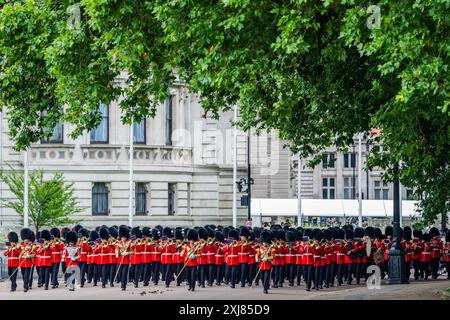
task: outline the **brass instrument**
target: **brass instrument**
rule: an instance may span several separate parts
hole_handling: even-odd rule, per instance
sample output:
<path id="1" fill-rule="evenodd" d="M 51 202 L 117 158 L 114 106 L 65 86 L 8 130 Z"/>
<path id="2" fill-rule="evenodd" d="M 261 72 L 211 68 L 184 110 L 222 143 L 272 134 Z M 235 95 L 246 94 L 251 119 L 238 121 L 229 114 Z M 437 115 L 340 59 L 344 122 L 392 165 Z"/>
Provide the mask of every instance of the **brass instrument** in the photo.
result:
<path id="1" fill-rule="evenodd" d="M 103 247 L 105 248 L 109 246 L 109 244 L 107 240 L 103 240 L 102 243 Z"/>
<path id="2" fill-rule="evenodd" d="M 81 243 L 86 244 L 88 242 L 88 238 L 83 236 L 80 240 L 81 240 Z"/>
<path id="3" fill-rule="evenodd" d="M 169 238 L 167 242 L 168 245 L 172 245 L 173 243 L 173 239 Z"/>
<path id="4" fill-rule="evenodd" d="M 237 240 L 233 240 L 232 244 L 233 246 L 237 246 Z"/>

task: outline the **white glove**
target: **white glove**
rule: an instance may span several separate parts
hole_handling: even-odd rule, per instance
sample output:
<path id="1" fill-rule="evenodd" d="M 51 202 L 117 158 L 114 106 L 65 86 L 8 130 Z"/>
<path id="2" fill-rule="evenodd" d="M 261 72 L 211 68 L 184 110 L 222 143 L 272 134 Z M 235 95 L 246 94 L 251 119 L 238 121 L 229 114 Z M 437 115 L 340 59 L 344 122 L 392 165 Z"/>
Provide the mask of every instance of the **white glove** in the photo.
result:
<path id="1" fill-rule="evenodd" d="M 27 258 L 32 258 L 32 255 L 28 254 L 24 256 Z"/>
<path id="2" fill-rule="evenodd" d="M 116 258 L 118 258 L 119 257 L 119 253 L 118 252 L 115 254 Z"/>
<path id="3" fill-rule="evenodd" d="M 122 255 L 127 256 L 130 254 L 127 252 L 123 252 Z"/>

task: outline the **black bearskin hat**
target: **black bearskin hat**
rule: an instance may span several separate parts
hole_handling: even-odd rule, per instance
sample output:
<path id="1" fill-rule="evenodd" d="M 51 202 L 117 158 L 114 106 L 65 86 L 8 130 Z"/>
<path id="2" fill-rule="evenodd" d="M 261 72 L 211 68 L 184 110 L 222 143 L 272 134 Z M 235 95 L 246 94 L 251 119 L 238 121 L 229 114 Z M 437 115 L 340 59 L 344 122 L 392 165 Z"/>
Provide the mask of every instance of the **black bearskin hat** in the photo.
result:
<path id="1" fill-rule="evenodd" d="M 108 230 L 111 238 L 113 238 L 117 239 L 118 237 L 118 229 L 115 227 L 110 227 Z"/>
<path id="2" fill-rule="evenodd" d="M 145 237 L 151 237 L 151 229 L 148 227 L 143 227 L 142 230 L 142 236 Z"/>
<path id="3" fill-rule="evenodd" d="M 363 238 L 364 236 L 364 229 L 359 227 L 357 227 L 356 229 L 355 227 L 354 234 L 355 238 Z"/>
<path id="4" fill-rule="evenodd" d="M 41 238 L 47 241 L 50 241 L 51 239 L 51 235 L 49 230 L 42 230 L 41 233 Z"/>
<path id="5" fill-rule="evenodd" d="M 77 235 L 79 238 L 84 237 L 88 238 L 89 236 L 89 231 L 87 229 L 83 228 L 82 228 L 78 231 Z"/>
<path id="6" fill-rule="evenodd" d="M 310 238 L 312 237 L 313 233 L 312 229 L 307 228 L 309 229 L 304 229 L 303 236 L 308 236 Z"/>
<path id="7" fill-rule="evenodd" d="M 284 230 L 278 230 L 278 239 L 281 241 L 286 241 L 286 234 Z"/>
<path id="8" fill-rule="evenodd" d="M 183 240 L 184 238 L 183 230 L 181 229 L 175 229 L 175 233 L 174 235 L 176 240 Z"/>
<path id="9" fill-rule="evenodd" d="M 429 233 L 432 237 L 436 237 L 440 236 L 440 232 L 439 231 L 436 227 L 432 227 L 429 232 Z"/>
<path id="10" fill-rule="evenodd" d="M 374 228 L 369 226 L 368 228 L 367 226 L 364 232 L 364 235 L 370 237 L 368 238 L 373 238 L 375 233 L 375 232 Z"/>
<path id="11" fill-rule="evenodd" d="M 12 231 L 8 233 L 7 238 L 8 241 L 14 243 L 18 243 L 19 241 L 18 234 L 15 232 Z"/>
<path id="12" fill-rule="evenodd" d="M 89 241 L 94 242 L 98 239 L 99 239 L 99 235 L 97 231 L 96 230 L 92 230 L 90 233 L 89 237 Z"/>
<path id="13" fill-rule="evenodd" d="M 240 234 L 238 234 L 242 237 L 246 237 L 244 238 L 248 239 L 250 235 L 250 232 L 248 228 L 246 227 L 242 227 L 240 231 Z"/>
<path id="14" fill-rule="evenodd" d="M 109 238 L 109 233 L 107 228 L 102 227 L 99 232 L 99 235 L 102 240 L 108 240 Z"/>
<path id="15" fill-rule="evenodd" d="M 447 232 L 445 236 L 445 239 L 446 243 L 450 243 L 450 230 L 448 231 Z"/>
<path id="16" fill-rule="evenodd" d="M 135 227 L 131 229 L 131 235 L 136 237 L 137 238 L 142 238 L 142 230 L 141 232 L 140 227 Z"/>
<path id="17" fill-rule="evenodd" d="M 393 227 L 391 226 L 386 226 L 384 234 L 387 236 L 393 236 Z"/>
<path id="18" fill-rule="evenodd" d="M 77 233 L 74 231 L 69 231 L 66 235 L 66 239 L 65 237 L 66 243 L 71 244 L 69 243 L 76 244 L 77 242 Z"/>
<path id="19" fill-rule="evenodd" d="M 198 239 L 198 235 L 196 230 L 194 229 L 189 229 L 187 235 L 187 239 L 190 241 L 197 241 Z"/>
<path id="20" fill-rule="evenodd" d="M 50 233 L 51 233 L 51 237 L 52 236 L 55 238 L 60 238 L 61 236 L 60 230 L 57 228 L 51 228 Z"/>
<path id="21" fill-rule="evenodd" d="M 286 241 L 290 243 L 292 243 L 296 241 L 296 237 L 294 232 L 290 231 L 287 231 L 286 234 Z"/>
<path id="22" fill-rule="evenodd" d="M 332 238 L 332 233 L 329 229 L 325 229 L 323 232 L 324 238 L 327 240 L 331 240 Z"/>
<path id="23" fill-rule="evenodd" d="M 162 235 L 163 229 L 164 228 L 160 225 L 156 225 L 155 228 L 156 229 L 158 230 L 160 235 Z"/>
<path id="24" fill-rule="evenodd" d="M 28 228 L 23 228 L 20 232 L 21 239 L 24 241 L 24 240 L 28 240 L 32 241 L 32 238 L 34 238 L 34 235 L 32 231 Z"/>
<path id="25" fill-rule="evenodd" d="M 199 228 L 198 233 L 198 237 L 201 239 L 206 240 L 208 237 L 208 233 L 206 229 L 204 228 Z"/>
<path id="26" fill-rule="evenodd" d="M 423 235 L 423 240 L 426 242 L 428 242 L 432 240 L 432 238 L 431 234 L 427 233 L 426 233 L 424 234 Z"/>
<path id="27" fill-rule="evenodd" d="M 381 229 L 379 228 L 374 228 L 374 238 L 377 239 L 382 239 L 383 234 L 382 233 Z"/>
<path id="28" fill-rule="evenodd" d="M 208 235 L 208 237 L 213 238 L 214 238 L 214 229 L 210 228 L 212 227 L 207 227 L 209 228 L 206 228 Z"/>
<path id="29" fill-rule="evenodd" d="M 418 230 L 414 230 L 413 233 L 414 238 L 421 239 L 422 239 L 423 235 L 422 231 Z"/>
<path id="30" fill-rule="evenodd" d="M 224 237 L 223 233 L 219 231 L 216 231 L 214 234 L 214 239 L 215 237 L 216 241 L 223 243 L 224 243 L 225 238 Z"/>
<path id="31" fill-rule="evenodd" d="M 124 238 L 129 239 L 130 235 L 130 231 L 129 231 L 128 227 L 124 226 L 126 227 L 121 226 L 120 228 L 119 226 L 119 232 L 118 230 L 119 238 Z"/>
<path id="32" fill-rule="evenodd" d="M 297 230 L 295 232 L 295 238 L 297 241 L 301 241 L 302 240 L 302 236 L 303 236 L 302 232 L 301 232 Z"/>
<path id="33" fill-rule="evenodd" d="M 173 237 L 172 233 L 172 229 L 168 227 L 164 227 L 163 230 L 162 234 L 164 237 L 171 238 Z"/>
<path id="34" fill-rule="evenodd" d="M 261 241 L 264 243 L 269 243 L 271 240 L 271 235 L 270 231 L 266 230 L 263 230 L 261 233 Z"/>
<path id="35" fill-rule="evenodd" d="M 345 238 L 346 240 L 353 239 L 354 239 L 354 233 L 352 229 L 347 229 L 345 232 Z"/>
<path id="36" fill-rule="evenodd" d="M 159 229 L 155 228 L 151 230 L 152 234 L 152 238 L 155 240 L 156 240 L 160 239 L 161 235 L 161 233 Z"/>
<path id="37" fill-rule="evenodd" d="M 77 233 L 83 228 L 82 226 L 78 224 L 79 225 L 77 225 L 73 227 L 75 228 L 71 229 Z"/>
<path id="38" fill-rule="evenodd" d="M 316 228 L 314 229 L 313 230 L 313 239 L 319 241 L 322 239 L 322 233 L 320 229 Z"/>
<path id="39" fill-rule="evenodd" d="M 405 226 L 403 230 L 405 231 L 408 230 L 410 231 L 410 234 L 412 234 L 412 230 L 410 226 Z"/>
<path id="40" fill-rule="evenodd" d="M 61 234 L 62 238 L 66 239 L 65 238 L 67 234 L 70 230 L 68 227 L 63 227 L 61 230 Z"/>
<path id="41" fill-rule="evenodd" d="M 341 228 L 337 229 L 336 229 L 334 238 L 336 239 L 343 240 L 345 237 L 345 233 L 344 229 L 339 229 Z"/>
<path id="42" fill-rule="evenodd" d="M 237 230 L 235 229 L 231 230 L 229 232 L 229 238 L 231 238 L 235 240 L 239 240 L 239 234 Z"/>
<path id="43" fill-rule="evenodd" d="M 411 231 L 409 230 L 404 230 L 403 233 L 403 239 L 407 241 L 410 241 L 411 239 Z"/>
<path id="44" fill-rule="evenodd" d="M 259 239 L 261 236 L 262 229 L 258 227 L 254 227 L 253 230 L 254 235 L 256 239 Z"/>
<path id="45" fill-rule="evenodd" d="M 223 230 L 224 237 L 227 238 L 229 237 L 229 233 L 230 229 L 227 227 L 226 226 Z"/>

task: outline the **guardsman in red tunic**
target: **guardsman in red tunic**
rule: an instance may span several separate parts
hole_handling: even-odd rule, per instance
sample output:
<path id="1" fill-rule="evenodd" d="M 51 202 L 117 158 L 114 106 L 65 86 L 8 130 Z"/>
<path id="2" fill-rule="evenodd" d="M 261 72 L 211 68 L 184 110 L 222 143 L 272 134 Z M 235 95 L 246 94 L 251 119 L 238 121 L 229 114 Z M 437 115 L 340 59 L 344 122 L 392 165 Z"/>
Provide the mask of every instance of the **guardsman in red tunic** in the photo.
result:
<path id="1" fill-rule="evenodd" d="M 447 279 L 450 279 L 450 230 L 448 230 L 446 234 L 445 239 L 446 243 L 442 250 L 443 261 L 444 261 L 446 269 L 447 275 Z"/>
<path id="2" fill-rule="evenodd" d="M 313 240 L 308 238 L 310 237 L 308 236 L 303 236 L 302 241 L 303 239 L 303 261 L 304 271 L 303 271 L 306 287 L 306 291 L 310 291 L 312 283 L 312 279 L 314 276 L 314 257 Z"/>
<path id="3" fill-rule="evenodd" d="M 117 272 L 120 276 L 121 290 L 125 291 L 128 280 L 128 274 L 130 259 L 132 253 L 130 235 L 130 229 L 126 226 L 120 226 L 119 231 L 119 236 L 120 240 L 116 250 L 116 256 L 118 259 L 118 268 Z"/>
<path id="4" fill-rule="evenodd" d="M 98 248 L 101 243 L 101 240 L 97 231 L 95 230 L 91 230 L 89 236 L 89 242 L 90 246 L 89 251 L 87 257 L 87 282 L 91 284 L 93 280 L 93 286 L 97 286 L 98 276 L 98 268 L 97 264 Z"/>
<path id="5" fill-rule="evenodd" d="M 438 275 L 440 261 L 442 248 L 443 248 L 443 244 L 440 238 L 440 234 L 439 230 L 435 227 L 430 228 L 430 235 L 432 236 L 432 240 L 430 242 L 431 248 L 432 246 L 431 263 L 431 267 L 432 279 L 437 279 Z"/>
<path id="6" fill-rule="evenodd" d="M 63 254 L 63 259 L 65 260 L 67 269 L 66 268 L 66 272 L 70 269 L 69 268 L 78 266 L 78 261 L 80 258 L 80 248 L 77 244 L 77 233 L 74 231 L 69 231 L 66 235 L 66 245 Z M 69 275 L 70 274 L 66 273 L 65 276 L 66 285 L 68 285 L 67 281 L 68 279 Z M 74 291 L 74 287 L 73 285 L 71 289 L 70 287 L 70 291 Z"/>
<path id="7" fill-rule="evenodd" d="M 237 270 L 239 266 L 239 256 L 238 254 L 240 250 L 240 247 L 238 242 L 239 234 L 237 230 L 233 229 L 229 231 L 229 238 L 233 240 L 232 241 L 229 245 L 227 251 L 227 263 L 230 269 L 230 286 L 231 288 L 235 288 L 235 284 L 237 283 Z"/>
<path id="8" fill-rule="evenodd" d="M 117 250 L 119 246 L 118 235 L 118 228 L 115 226 L 109 228 L 109 233 L 110 237 L 109 244 L 109 282 L 111 287 L 114 287 L 114 278 L 116 274 L 117 270 L 118 257 L 116 255 L 116 248 Z M 118 281 L 116 278 L 116 283 L 118 283 Z"/>
<path id="9" fill-rule="evenodd" d="M 290 231 L 286 231 L 286 237 L 287 243 L 285 247 L 285 259 L 289 286 L 294 286 L 294 282 L 296 274 L 296 257 L 295 244 L 296 236 L 294 232 L 289 230 Z"/>
<path id="10" fill-rule="evenodd" d="M 411 257 L 414 270 L 414 280 L 418 280 L 421 275 L 422 270 L 421 265 L 420 259 L 422 254 L 421 254 L 423 250 L 422 243 L 422 232 L 419 230 L 414 230 L 413 233 L 413 237 L 415 237 L 411 240 L 409 245 L 412 256 Z"/>
<path id="11" fill-rule="evenodd" d="M 21 270 L 23 280 L 24 292 L 28 291 L 30 287 L 31 277 L 31 271 L 33 264 L 33 254 L 34 256 L 33 247 L 34 235 L 32 231 L 27 228 L 23 228 L 20 233 L 22 241 L 21 246 L 21 251 L 20 256 L 19 263 Z"/>
<path id="12" fill-rule="evenodd" d="M 324 285 L 327 289 L 331 286 L 333 270 L 332 269 L 332 263 L 333 263 L 332 259 L 333 253 L 332 244 L 332 231 L 328 229 L 326 229 L 323 231 L 325 239 L 326 240 L 323 247 L 324 253 L 324 264 L 323 269 L 324 267 Z"/>
<path id="13" fill-rule="evenodd" d="M 345 231 L 345 239 L 347 244 L 346 247 L 347 251 L 345 257 L 345 263 L 347 267 L 346 278 L 347 284 L 350 285 L 352 281 L 352 276 L 355 272 L 356 264 L 355 266 L 356 258 L 356 249 L 354 245 L 354 233 L 353 229 L 349 228 L 348 227 Z"/>
<path id="14" fill-rule="evenodd" d="M 183 249 L 181 254 L 185 260 L 186 276 L 189 288 L 187 289 L 190 291 L 195 291 L 195 287 L 197 266 L 197 261 L 199 253 L 199 243 L 197 243 L 198 237 L 197 231 L 194 229 L 189 229 L 187 233 L 187 238 L 189 243 L 185 245 Z"/>
<path id="15" fill-rule="evenodd" d="M 270 284 L 270 275 L 272 268 L 272 263 L 274 255 L 274 250 L 270 243 L 271 241 L 271 235 L 269 231 L 265 230 L 261 232 L 261 239 L 262 243 L 256 250 L 256 261 L 259 262 L 259 273 L 261 274 L 261 278 L 263 286 L 263 293 L 268 295 L 268 291 Z"/>
<path id="16" fill-rule="evenodd" d="M 322 262 L 322 256 L 324 256 L 323 245 L 322 247 L 323 236 L 323 232 L 319 229 L 314 229 L 313 232 L 313 242 L 312 249 L 313 247 L 314 269 L 314 285 L 313 289 L 319 290 L 321 284 Z"/>
<path id="17" fill-rule="evenodd" d="M 301 280 L 303 276 L 303 245 L 302 241 L 303 229 L 297 229 L 296 236 L 297 242 L 296 240 L 295 247 L 295 251 L 296 257 L 295 255 L 296 262 L 295 262 L 297 270 L 296 272 L 297 282 L 297 286 L 300 286 Z"/>
<path id="18" fill-rule="evenodd" d="M 248 282 L 249 286 L 251 286 L 254 280 L 255 276 L 257 272 L 256 253 L 256 249 L 258 246 L 258 244 L 255 239 L 255 235 L 254 232 L 250 232 L 250 245 L 249 249 L 248 274 Z"/>
<path id="19" fill-rule="evenodd" d="M 163 228 L 163 236 L 165 240 L 162 243 L 161 265 L 162 269 L 162 278 L 165 283 L 166 288 L 170 287 L 170 282 L 172 281 L 175 270 L 174 269 L 175 265 L 173 260 L 176 249 L 176 245 L 173 239 L 172 229 L 167 227 Z"/>
<path id="20" fill-rule="evenodd" d="M 432 238 L 430 234 L 429 233 L 425 233 L 424 235 L 423 233 L 423 249 L 421 253 L 421 259 L 420 257 L 421 267 L 423 272 L 425 276 L 425 280 L 427 280 L 430 275 L 431 271 L 430 267 L 432 259 L 431 259 L 433 247 L 431 243 Z"/>
<path id="21" fill-rule="evenodd" d="M 280 250 L 281 252 L 281 245 L 279 239 L 279 230 L 278 230 L 273 229 L 271 233 L 273 237 L 272 243 L 274 251 L 273 253 L 272 268 L 272 274 L 273 288 L 278 288 L 278 284 L 280 275 L 281 255 Z"/>
<path id="22" fill-rule="evenodd" d="M 183 250 L 184 246 L 184 231 L 180 228 L 176 228 L 175 231 L 175 252 L 173 257 L 174 267 L 174 268 L 176 275 L 177 286 L 180 286 L 183 281 L 185 278 L 185 271 L 183 270 L 184 262 L 184 258 L 181 254 Z"/>
<path id="23" fill-rule="evenodd" d="M 402 240 L 401 245 L 404 251 L 405 255 L 405 262 L 406 266 L 405 270 L 406 274 L 406 279 L 408 279 L 409 281 L 410 275 L 410 271 L 412 259 L 412 252 L 410 248 L 409 244 L 411 240 L 411 230 L 409 227 L 405 227 L 402 233 Z"/>
<path id="24" fill-rule="evenodd" d="M 223 233 L 219 231 L 216 231 L 214 235 L 215 241 L 216 239 L 216 244 L 215 261 L 214 261 L 216 268 L 216 285 L 220 287 L 222 280 L 223 282 L 225 271 L 225 252 L 226 248 L 225 243 L 225 239 Z"/>
<path id="25" fill-rule="evenodd" d="M 20 245 L 17 233 L 13 232 L 9 232 L 7 236 L 8 241 L 6 244 L 7 247 L 4 254 L 8 259 L 7 266 L 8 264 L 8 275 L 11 282 L 11 287 L 10 291 L 12 292 L 16 291 L 17 285 L 16 281 L 17 279 L 17 275 L 20 264 L 19 260 L 21 255 L 22 249 Z"/>
<path id="26" fill-rule="evenodd" d="M 94 253 L 97 255 L 97 270 L 101 277 L 102 284 L 102 288 L 106 288 L 107 283 L 110 278 L 109 270 L 110 262 L 110 254 L 111 248 L 109 242 L 109 230 L 103 226 L 99 231 L 99 236 L 102 242 L 98 244 Z"/>
<path id="27" fill-rule="evenodd" d="M 137 288 L 139 282 L 141 271 L 141 266 L 142 264 L 141 259 L 143 248 L 142 237 L 142 233 L 139 227 L 135 227 L 131 229 L 132 240 L 131 247 L 132 251 L 132 255 L 130 257 L 130 280 L 134 282 L 134 287 Z"/>
<path id="28" fill-rule="evenodd" d="M 340 286 L 343 284 L 343 277 L 345 273 L 347 267 L 345 261 L 346 254 L 348 250 L 347 249 L 347 242 L 344 240 L 345 236 L 345 231 L 342 229 L 338 229 L 335 233 L 335 239 L 333 248 L 336 255 L 336 275 L 337 285 Z"/>
<path id="29" fill-rule="evenodd" d="M 52 256 L 51 260 L 52 262 L 51 277 L 51 281 L 52 289 L 57 288 L 59 284 L 58 281 L 58 277 L 59 267 L 61 263 L 62 259 L 62 255 L 64 248 L 64 243 L 60 240 L 61 236 L 59 228 L 52 228 L 50 231 L 52 239 L 51 238 L 50 249 Z"/>
<path id="30" fill-rule="evenodd" d="M 39 271 L 41 280 L 45 290 L 48 290 L 49 286 L 50 278 L 50 272 L 52 265 L 52 254 L 50 248 L 51 233 L 47 230 L 43 230 L 41 233 L 41 238 L 43 242 L 35 252 L 40 255 L 40 267 Z"/>
<path id="31" fill-rule="evenodd" d="M 156 228 L 155 228 L 151 230 L 152 232 L 152 237 L 153 239 L 151 256 L 152 262 L 152 273 L 153 271 L 152 277 L 153 283 L 157 286 L 160 278 L 161 259 L 162 251 L 162 247 L 159 240 L 161 236 L 161 232 Z"/>
<path id="32" fill-rule="evenodd" d="M 40 249 L 44 240 L 41 237 L 40 232 L 36 232 L 36 241 L 33 246 L 33 265 L 31 270 L 30 279 L 30 290 L 32 286 L 32 282 L 34 278 L 33 274 L 33 270 L 35 267 L 37 275 L 38 288 L 42 287 L 43 281 L 41 277 L 40 266 L 41 268 L 41 258 Z"/>
<path id="33" fill-rule="evenodd" d="M 86 228 L 81 228 L 78 232 L 78 234 L 79 238 L 77 246 L 78 245 L 80 249 L 79 254 L 80 252 L 80 257 L 78 261 L 78 265 L 80 269 L 81 281 L 81 287 L 84 287 L 84 284 L 86 280 L 87 268 L 87 260 L 88 254 L 91 248 L 89 241 L 89 232 Z"/>
<path id="34" fill-rule="evenodd" d="M 143 250 L 141 254 L 142 267 L 143 279 L 143 285 L 144 287 L 148 286 L 151 279 L 152 269 L 152 252 L 153 248 L 151 235 L 149 227 L 143 227 L 142 229 L 143 243 Z"/>
<path id="35" fill-rule="evenodd" d="M 240 277 L 241 287 L 245 287 L 245 284 L 248 279 L 248 269 L 249 253 L 250 245 L 249 241 L 250 233 L 249 229 L 246 227 L 242 227 L 240 230 L 240 242 L 238 243 L 239 249 L 238 254 L 238 258 L 240 273 Z"/>
<path id="36" fill-rule="evenodd" d="M 216 271 L 215 264 L 215 254 L 217 249 L 214 240 L 214 232 L 211 228 L 207 228 L 208 233 L 208 237 L 206 246 L 207 268 L 207 282 L 210 287 L 213 285 L 215 272 Z"/>
<path id="37" fill-rule="evenodd" d="M 204 228 L 199 228 L 198 230 L 199 244 L 200 242 L 199 251 L 199 255 L 197 261 L 198 266 L 197 271 L 198 269 L 198 276 L 199 284 L 203 289 L 205 286 L 206 279 L 207 273 L 207 249 L 206 249 L 208 234 L 207 230 Z"/>
<path id="38" fill-rule="evenodd" d="M 364 257 L 365 255 L 366 257 L 366 244 L 363 240 L 364 234 L 364 229 L 360 227 L 357 227 L 354 231 L 355 238 L 353 242 L 353 253 L 354 253 L 356 257 L 355 262 L 355 273 L 356 283 L 360 285 L 360 279 L 365 276 L 365 270 L 363 270 L 365 262 Z"/>

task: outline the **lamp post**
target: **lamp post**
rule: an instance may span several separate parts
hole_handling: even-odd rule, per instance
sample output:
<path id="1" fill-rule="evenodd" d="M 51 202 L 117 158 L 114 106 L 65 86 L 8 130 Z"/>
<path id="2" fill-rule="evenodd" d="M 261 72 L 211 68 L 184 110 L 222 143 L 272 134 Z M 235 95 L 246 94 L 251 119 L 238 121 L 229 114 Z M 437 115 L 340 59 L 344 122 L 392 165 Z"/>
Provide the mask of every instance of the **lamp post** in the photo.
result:
<path id="1" fill-rule="evenodd" d="M 129 165 L 129 226 L 133 227 L 133 174 L 134 146 L 134 120 L 132 115 L 132 118 L 130 128 L 129 151 L 130 153 L 129 158 L 130 156 Z"/>
<path id="2" fill-rule="evenodd" d="M 398 177 L 399 167 L 397 163 L 394 168 L 394 175 L 395 179 L 394 181 L 393 214 L 393 229 L 394 245 L 389 252 L 389 275 L 388 284 L 400 284 L 409 283 L 409 282 L 406 276 L 406 268 L 405 257 L 404 252 L 401 245 L 400 226 L 400 198 L 399 179 Z"/>
<path id="3" fill-rule="evenodd" d="M 237 127 L 236 123 L 237 119 L 237 105 L 234 105 L 234 124 L 233 133 L 234 137 L 233 138 L 234 143 L 233 154 L 233 193 L 232 197 L 233 201 L 232 208 L 232 223 L 233 227 L 237 227 L 237 184 L 236 186 L 237 178 Z"/>
<path id="4" fill-rule="evenodd" d="M 247 178 L 248 184 L 248 190 L 247 188 L 248 196 L 248 219 L 247 223 L 250 227 L 251 225 L 251 186 L 252 182 L 251 175 L 251 164 L 250 162 L 251 158 L 250 153 L 251 155 L 251 150 L 250 139 L 251 131 L 250 127 L 248 131 L 247 142 L 247 156 L 248 168 L 247 172 L 248 176 Z"/>
<path id="5" fill-rule="evenodd" d="M 298 210 L 297 214 L 298 216 L 297 221 L 297 225 L 298 227 L 302 227 L 303 223 L 303 219 L 301 203 L 301 162 L 300 151 L 298 154 L 298 166 L 297 170 L 298 172 L 297 176 L 298 200 Z"/>
<path id="6" fill-rule="evenodd" d="M 24 222 L 24 228 L 28 228 L 29 226 L 29 194 L 28 196 L 29 190 L 29 183 L 28 162 L 28 148 L 27 148 L 24 153 L 24 204 L 23 208 Z"/>

